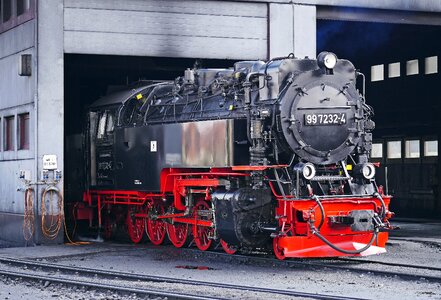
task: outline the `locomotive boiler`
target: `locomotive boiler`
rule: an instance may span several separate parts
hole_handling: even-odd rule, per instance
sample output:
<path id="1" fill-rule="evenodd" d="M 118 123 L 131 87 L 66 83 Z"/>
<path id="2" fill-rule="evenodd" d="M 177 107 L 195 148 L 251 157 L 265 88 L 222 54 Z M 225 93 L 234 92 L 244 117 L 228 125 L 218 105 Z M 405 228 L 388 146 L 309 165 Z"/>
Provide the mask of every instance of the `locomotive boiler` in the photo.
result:
<path id="1" fill-rule="evenodd" d="M 263 61 L 239 61 L 230 69 L 189 69 L 173 81 L 148 84 L 100 99 L 90 107 L 86 135 L 88 180 L 83 203 L 77 206 L 77 216 L 85 216 L 109 238 L 116 226 L 123 224 L 133 242 L 139 242 L 145 234 L 154 245 L 162 244 L 167 237 L 176 248 L 193 244 L 203 251 L 220 243 L 227 253 L 243 250 L 272 248 L 277 258 L 366 255 L 384 252 L 390 226 L 388 221 L 392 214 L 388 209 L 390 198 L 375 181 L 375 166 L 369 162 L 374 126 L 373 111 L 357 88 L 356 81 L 360 74 L 349 60 L 339 59 L 333 53 L 323 52 L 315 59 L 290 56 Z"/>

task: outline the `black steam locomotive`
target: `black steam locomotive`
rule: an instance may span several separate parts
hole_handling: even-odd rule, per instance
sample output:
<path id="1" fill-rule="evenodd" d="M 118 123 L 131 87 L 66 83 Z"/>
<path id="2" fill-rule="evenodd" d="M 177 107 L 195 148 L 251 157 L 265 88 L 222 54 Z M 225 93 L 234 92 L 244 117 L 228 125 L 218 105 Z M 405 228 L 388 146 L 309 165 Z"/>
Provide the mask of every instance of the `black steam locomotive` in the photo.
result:
<path id="1" fill-rule="evenodd" d="M 364 255 L 383 252 L 388 235 L 390 213 L 388 207 L 390 199 L 375 182 L 375 166 L 368 161 L 372 145 L 373 111 L 356 87 L 357 72 L 352 63 L 329 52 L 323 52 L 315 59 L 298 59 L 292 55 L 267 61 L 240 61 L 229 69 L 187 69 L 184 74 L 173 81 L 148 84 L 100 99 L 90 107 L 87 134 L 88 182 L 83 204 L 77 207 L 77 216 L 86 216 L 109 237 L 117 224 L 125 224 L 132 241 L 139 242 L 145 233 L 153 244 L 161 244 L 167 236 L 177 248 L 192 242 L 201 250 L 207 250 L 218 241 L 229 254 L 241 249 L 265 248 L 271 244 L 277 258 L 352 255 Z"/>

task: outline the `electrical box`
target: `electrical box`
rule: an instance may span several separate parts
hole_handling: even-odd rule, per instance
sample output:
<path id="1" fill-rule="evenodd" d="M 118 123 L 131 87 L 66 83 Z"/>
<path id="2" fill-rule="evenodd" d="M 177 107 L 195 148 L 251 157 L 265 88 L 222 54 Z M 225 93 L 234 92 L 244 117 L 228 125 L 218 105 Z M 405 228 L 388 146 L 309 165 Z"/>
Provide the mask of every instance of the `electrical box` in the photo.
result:
<path id="1" fill-rule="evenodd" d="M 55 170 L 54 179 L 58 181 L 60 181 L 62 178 L 62 171 L 60 170 Z"/>
<path id="2" fill-rule="evenodd" d="M 47 170 L 43 170 L 41 173 L 41 179 L 42 181 L 46 181 L 49 180 L 49 171 Z"/>
<path id="3" fill-rule="evenodd" d="M 20 170 L 19 173 L 19 179 L 26 181 L 31 181 L 31 171 L 29 170 Z"/>

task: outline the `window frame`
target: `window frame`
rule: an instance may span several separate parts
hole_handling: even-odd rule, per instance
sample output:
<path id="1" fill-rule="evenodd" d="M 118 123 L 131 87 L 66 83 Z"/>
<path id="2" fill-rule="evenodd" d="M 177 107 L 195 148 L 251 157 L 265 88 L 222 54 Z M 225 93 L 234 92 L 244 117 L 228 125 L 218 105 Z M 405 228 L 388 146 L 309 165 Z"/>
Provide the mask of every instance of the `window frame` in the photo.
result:
<path id="1" fill-rule="evenodd" d="M 386 140 L 385 145 L 386 143 L 386 156 L 385 154 L 386 160 L 394 162 L 401 162 L 403 158 L 403 143 L 402 139 L 388 139 L 390 140 Z M 389 157 L 389 143 L 391 143 L 392 142 L 399 142 L 400 144 L 400 157 L 392 157 L 394 158 Z"/>
<path id="2" fill-rule="evenodd" d="M 425 57 L 424 62 L 424 75 L 427 75 L 438 74 L 438 63 L 439 65 L 438 59 L 438 55 L 432 55 L 434 56 Z M 430 65 L 432 61 L 433 59 L 433 66 Z"/>
<path id="3" fill-rule="evenodd" d="M 370 75 L 370 82 L 375 82 L 384 81 L 385 79 L 385 68 L 384 64 L 376 64 L 378 65 L 373 65 L 371 66 Z M 377 76 L 381 74 L 381 78 Z M 375 74 L 375 79 L 374 77 Z"/>
<path id="4" fill-rule="evenodd" d="M 105 139 L 106 137 L 107 118 L 108 115 L 107 110 L 105 110 L 100 112 L 98 117 L 97 120 L 96 141 L 101 141 Z"/>
<path id="5" fill-rule="evenodd" d="M 393 78 L 397 78 L 401 77 L 401 62 L 394 62 L 388 64 L 388 72 L 387 77 L 388 79 Z M 395 69 L 396 67 L 397 69 L 397 70 Z M 393 74 L 396 73 L 398 74 Z"/>
<path id="6" fill-rule="evenodd" d="M 437 138 L 426 138 L 422 140 L 423 143 L 423 147 L 422 158 L 427 159 L 431 159 L 438 160 L 439 153 L 438 150 L 439 147 L 438 142 L 439 142 Z M 426 155 L 426 143 L 429 142 L 437 142 L 437 155 Z"/>
<path id="7" fill-rule="evenodd" d="M 417 160 L 421 159 L 422 155 L 421 146 L 421 139 L 419 138 L 406 138 L 404 141 L 404 158 L 407 160 Z M 409 146 L 409 151 L 410 149 L 410 143 L 412 142 L 418 142 L 418 156 L 416 157 L 408 156 L 408 144 Z"/>
<path id="8" fill-rule="evenodd" d="M 371 157 L 369 157 L 373 160 L 380 161 L 384 159 L 385 159 L 385 146 L 383 141 L 373 141 L 372 144 Z M 372 156 L 373 152 L 374 145 L 381 145 L 381 156 L 379 157 L 374 157 Z"/>
<path id="9" fill-rule="evenodd" d="M 18 115 L 17 119 L 18 123 L 18 150 L 30 150 L 30 142 L 31 136 L 30 138 L 31 131 L 30 114 L 27 112 Z M 26 127 L 23 120 L 27 120 L 28 124 L 28 126 Z M 25 141 L 26 133 L 26 129 L 27 131 L 27 141 Z"/>
<path id="10" fill-rule="evenodd" d="M 30 1 L 29 5 L 29 9 L 22 14 L 18 16 L 17 15 L 17 0 L 11 0 L 11 17 L 8 21 L 4 22 L 3 21 L 3 4 L 4 0 L 0 0 L 1 11 L 0 16 L 0 33 L 1 33 L 5 32 L 26 22 L 35 18 L 36 6 L 36 0 L 28 0 Z"/>
<path id="11" fill-rule="evenodd" d="M 411 59 L 406 61 L 406 76 L 416 76 L 421 74 L 421 71 L 420 62 L 418 58 L 414 58 L 416 59 Z M 411 69 L 414 67 L 416 66 L 416 71 Z M 415 65 L 413 65 L 414 63 Z"/>
<path id="12" fill-rule="evenodd" d="M 3 137 L 4 135 L 3 148 L 4 152 L 11 152 L 15 151 L 15 138 L 16 134 L 15 127 L 15 115 L 9 115 L 11 116 L 6 116 L 2 119 L 4 119 L 4 128 Z M 11 131 L 10 129 L 10 124 L 12 127 Z"/>

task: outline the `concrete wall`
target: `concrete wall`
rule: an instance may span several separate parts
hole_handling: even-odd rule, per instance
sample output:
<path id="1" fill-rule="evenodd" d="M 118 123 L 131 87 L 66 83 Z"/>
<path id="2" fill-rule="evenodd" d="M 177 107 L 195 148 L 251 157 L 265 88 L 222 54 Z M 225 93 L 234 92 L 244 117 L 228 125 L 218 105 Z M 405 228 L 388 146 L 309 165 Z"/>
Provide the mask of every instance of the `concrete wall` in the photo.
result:
<path id="1" fill-rule="evenodd" d="M 245 3 L 222 1 L 176 1 L 132 0 L 123 2 L 115 0 L 66 0 L 64 12 L 64 45 L 66 53 L 176 57 L 235 59 L 265 59 L 276 56 L 286 55 L 292 52 L 298 57 L 315 56 L 316 16 L 316 6 L 272 3 Z"/>
<path id="2" fill-rule="evenodd" d="M 34 132 L 36 119 L 34 102 L 36 93 L 36 58 L 35 35 L 36 23 L 34 19 L 0 35 L 0 141 L 0 238 L 21 243 L 24 242 L 22 231 L 24 204 L 24 193 L 16 190 L 21 186 L 21 182 L 18 178 L 18 170 L 23 169 L 30 170 L 35 177 L 35 147 Z M 18 133 L 18 115 L 24 113 L 30 113 L 30 150 L 18 150 L 18 135 L 15 136 L 15 142 L 14 151 L 4 151 L 4 143 L 5 117 L 15 116 L 15 133 Z M 18 62 L 21 54 L 31 54 L 33 61 L 33 73 L 30 77 L 18 75 Z"/>
<path id="3" fill-rule="evenodd" d="M 38 76 L 37 99 L 36 104 L 38 116 L 37 141 L 37 165 L 40 172 L 43 168 L 42 163 L 43 155 L 57 155 L 58 169 L 63 171 L 64 159 L 64 64 L 63 37 L 63 0 L 53 0 L 51 1 L 38 1 L 38 39 L 37 43 L 38 49 Z M 58 234 L 54 239 L 50 240 L 43 236 L 41 230 L 36 230 L 35 235 L 35 239 L 36 243 L 58 243 L 63 242 L 64 234 L 62 226 Z M 37 225 L 41 218 L 41 197 L 39 197 L 38 206 L 38 214 L 36 220 Z M 55 186 L 61 191 L 63 190 L 63 180 Z M 47 186 L 39 186 L 38 195 L 42 195 L 42 189 Z"/>
<path id="4" fill-rule="evenodd" d="M 138 0 L 121 1 L 113 0 L 66 0 L 64 13 L 65 21 L 64 25 L 65 33 L 65 53 L 74 53 L 174 57 L 237 59 L 265 59 L 267 55 L 267 25 L 268 5 L 263 3 L 239 3 L 223 1 L 172 1 Z"/>
<path id="5" fill-rule="evenodd" d="M 302 58 L 306 56 L 311 57 L 316 57 L 316 7 L 307 5 L 285 4 L 273 3 L 269 5 L 269 47 L 269 58 L 285 56 L 292 52 L 297 57 Z"/>
<path id="6" fill-rule="evenodd" d="M 22 244 L 26 242 L 23 236 L 24 198 L 23 183 L 18 177 L 19 170 L 31 170 L 31 181 L 35 183 L 41 179 L 42 159 L 45 154 L 53 154 L 58 157 L 58 169 L 63 170 L 64 111 L 63 22 L 63 0 L 56 1 L 38 1 L 38 22 L 34 19 L 1 34 L 0 35 L 0 134 L 1 138 L 0 157 L 0 239 L 16 242 Z M 28 244 L 53 243 L 63 242 L 63 227 L 54 239 L 47 239 L 40 230 L 42 192 L 47 185 L 33 185 L 36 191 L 34 198 L 35 232 Z M 30 150 L 18 150 L 18 115 L 23 113 L 30 113 Z M 15 151 L 4 151 L 4 132 L 5 122 L 4 117 L 15 116 Z M 18 65 L 20 54 L 32 54 L 32 76 L 27 77 L 18 75 Z M 62 181 L 57 186 L 61 191 L 63 186 Z"/>

